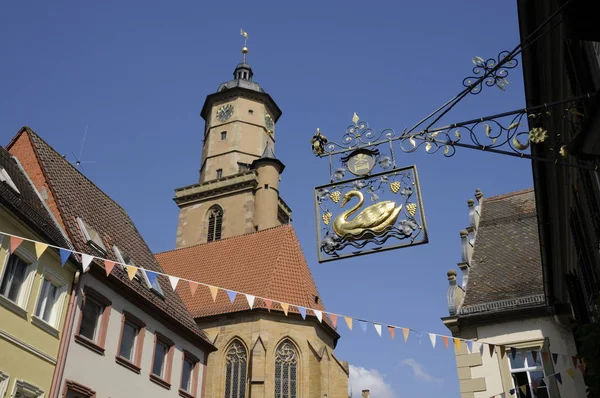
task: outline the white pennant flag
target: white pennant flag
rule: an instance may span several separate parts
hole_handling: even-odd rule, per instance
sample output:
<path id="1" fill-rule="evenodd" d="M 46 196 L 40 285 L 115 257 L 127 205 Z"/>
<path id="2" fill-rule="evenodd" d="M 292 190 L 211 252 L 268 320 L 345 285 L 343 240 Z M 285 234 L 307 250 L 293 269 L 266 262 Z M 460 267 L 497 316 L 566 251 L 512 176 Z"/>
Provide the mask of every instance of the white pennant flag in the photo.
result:
<path id="1" fill-rule="evenodd" d="M 94 257 L 88 254 L 82 253 L 82 265 L 84 274 L 86 272 L 87 272 L 92 260 L 94 259 Z"/>
<path id="2" fill-rule="evenodd" d="M 436 342 L 436 335 L 432 333 L 429 333 L 430 340 L 433 348 L 435 348 Z"/>
<path id="3" fill-rule="evenodd" d="M 315 315 L 319 321 L 320 322 L 322 322 L 322 311 L 318 310 L 313 310 L 313 311 Z"/>
<path id="4" fill-rule="evenodd" d="M 253 310 L 253 305 L 255 300 L 255 296 L 249 294 L 245 294 L 247 300 L 251 310 L 252 308 Z"/>
<path id="5" fill-rule="evenodd" d="M 382 334 L 381 329 L 382 331 L 381 326 L 380 324 L 376 324 L 374 323 L 373 325 L 377 332 L 380 337 L 381 337 L 381 332 Z"/>
<path id="6" fill-rule="evenodd" d="M 169 275 L 168 277 L 173 290 L 175 291 L 178 283 L 180 279 L 180 278 L 173 276 Z"/>

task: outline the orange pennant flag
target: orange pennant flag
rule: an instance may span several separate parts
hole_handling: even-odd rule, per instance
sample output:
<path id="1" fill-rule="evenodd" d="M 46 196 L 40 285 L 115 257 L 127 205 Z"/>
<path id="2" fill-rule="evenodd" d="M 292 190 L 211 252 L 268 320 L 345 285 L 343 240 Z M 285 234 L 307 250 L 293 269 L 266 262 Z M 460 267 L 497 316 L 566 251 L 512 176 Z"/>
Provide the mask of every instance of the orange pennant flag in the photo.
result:
<path id="1" fill-rule="evenodd" d="M 214 303 L 216 300 L 216 298 L 219 290 L 218 287 L 208 285 Z"/>
<path id="2" fill-rule="evenodd" d="M 498 347 L 500 347 L 500 353 L 501 359 L 504 358 L 504 357 L 506 353 L 506 347 L 502 345 Z"/>
<path id="3" fill-rule="evenodd" d="M 395 337 L 395 332 L 396 328 L 392 326 L 388 326 L 388 328 L 392 341 Z"/>
<path id="4" fill-rule="evenodd" d="M 270 313 L 271 310 L 272 304 L 272 301 L 267 299 L 263 299 L 264 302 L 266 307 Z"/>
<path id="5" fill-rule="evenodd" d="M 449 343 L 448 338 L 447 336 L 441 336 L 442 338 L 443 343 L 446 349 L 449 347 Z"/>
<path id="6" fill-rule="evenodd" d="M 285 303 L 280 303 L 280 304 L 283 309 L 285 315 L 287 316 L 288 314 L 289 304 Z"/>
<path id="7" fill-rule="evenodd" d="M 137 272 L 138 268 L 134 266 L 126 266 L 126 271 L 128 275 L 130 280 L 133 280 Z"/>
<path id="8" fill-rule="evenodd" d="M 352 331 L 352 318 L 350 317 L 345 316 L 344 318 L 347 325 L 350 331 Z"/>
<path id="9" fill-rule="evenodd" d="M 458 353 L 460 349 L 461 340 L 456 338 L 453 338 L 454 346 L 456 352 Z"/>
<path id="10" fill-rule="evenodd" d="M 15 252 L 18 247 L 23 241 L 23 240 L 24 239 L 12 236 L 10 238 L 10 252 L 13 253 Z"/>
<path id="11" fill-rule="evenodd" d="M 111 273 L 115 265 L 115 263 L 109 260 L 104 260 L 105 269 L 107 277 Z"/>
<path id="12" fill-rule="evenodd" d="M 404 339 L 405 344 L 406 343 L 409 335 L 410 330 L 407 328 L 402 328 L 403 335 Z"/>
<path id="13" fill-rule="evenodd" d="M 191 294 L 193 297 L 196 291 L 198 286 L 199 285 L 192 281 L 187 281 L 189 282 L 189 286 L 191 293 Z"/>
<path id="14" fill-rule="evenodd" d="M 335 314 L 329 314 L 331 320 L 333 324 L 334 328 L 337 328 L 337 324 L 338 316 Z"/>

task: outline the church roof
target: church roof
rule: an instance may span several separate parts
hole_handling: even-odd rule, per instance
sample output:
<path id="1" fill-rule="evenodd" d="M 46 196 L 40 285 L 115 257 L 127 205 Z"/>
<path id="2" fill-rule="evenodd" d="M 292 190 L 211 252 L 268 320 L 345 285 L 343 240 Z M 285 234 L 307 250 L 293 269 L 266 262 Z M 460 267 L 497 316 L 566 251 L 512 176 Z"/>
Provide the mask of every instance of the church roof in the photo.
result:
<path id="1" fill-rule="evenodd" d="M 129 255 L 137 265 L 152 271 L 163 272 L 151 251 L 125 210 L 78 170 L 28 127 L 23 127 L 8 146 L 10 152 L 25 159 L 37 159 L 49 188 L 56 200 L 55 202 L 75 249 L 80 252 L 93 254 L 78 226 L 77 217 L 81 217 L 90 227 L 97 231 L 107 249 L 105 257 L 114 261 L 119 261 L 111 248 L 115 245 Z M 172 289 L 167 278 L 157 278 L 164 294 L 164 300 L 159 298 L 144 284 L 136 280 L 130 280 L 124 270 L 119 267 L 114 267 L 109 278 L 117 278 L 123 288 L 122 294 L 133 293 L 137 300 L 141 299 L 154 310 L 152 314 L 176 326 L 187 334 L 193 336 L 193 341 L 214 350 L 205 334 L 196 324 L 180 298 Z M 12 146 L 17 144 L 21 138 L 29 139 L 33 153 L 27 152 L 26 145 L 20 145 L 12 151 Z M 98 266 L 103 268 L 102 262 L 95 260 Z"/>
<path id="2" fill-rule="evenodd" d="M 156 254 L 157 259 L 166 272 L 179 277 L 235 291 L 286 303 L 324 311 L 325 310 L 294 230 L 290 223 L 280 226 L 252 233 Z M 191 313 L 196 318 L 249 310 L 249 306 L 244 295 L 237 295 L 232 305 L 226 293 L 221 291 L 214 303 L 209 290 L 201 288 L 192 296 L 189 288 L 178 290 Z M 257 298 L 253 308 L 266 308 L 264 301 Z M 273 302 L 272 311 L 283 311 L 279 304 Z M 322 321 L 332 328 L 331 322 L 325 315 Z M 289 313 L 299 313 L 295 308 L 290 306 Z M 314 315 L 307 311 L 307 316 Z"/>
<path id="3" fill-rule="evenodd" d="M 533 189 L 530 189 L 482 199 L 482 212 L 477 231 L 464 301 L 460 310 L 460 314 L 471 314 L 477 312 L 487 312 L 519 307 L 543 305 L 544 292 L 536 209 Z"/>

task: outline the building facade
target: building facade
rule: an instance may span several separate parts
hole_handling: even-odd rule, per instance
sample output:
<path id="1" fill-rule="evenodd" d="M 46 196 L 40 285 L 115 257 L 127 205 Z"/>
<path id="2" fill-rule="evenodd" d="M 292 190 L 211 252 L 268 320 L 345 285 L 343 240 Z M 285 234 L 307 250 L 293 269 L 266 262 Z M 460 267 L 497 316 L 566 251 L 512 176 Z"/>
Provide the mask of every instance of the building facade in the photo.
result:
<path id="1" fill-rule="evenodd" d="M 571 356 L 576 355 L 575 341 L 571 329 L 563 325 L 547 306 L 541 261 L 534 190 L 526 190 L 487 198 L 478 190 L 475 195 L 477 202 L 469 200 L 469 226 L 461 232 L 462 258 L 458 265 L 461 271 L 462 283 L 458 283 L 456 270 L 449 271 L 448 307 L 450 315 L 442 319 L 454 336 L 495 345 L 494 352 L 469 352 L 466 345 L 462 344 L 456 354 L 457 370 L 462 398 L 487 398 L 503 393 L 521 398 L 546 397 L 585 397 L 585 388 L 582 375 L 578 370 L 573 377 L 563 377 L 560 384 L 554 377 L 546 377 L 573 367 Z M 503 354 L 501 346 L 517 347 L 514 359 L 511 352 Z M 556 360 L 550 353 L 560 354 L 561 360 Z"/>
<path id="2" fill-rule="evenodd" d="M 63 247 L 71 247 L 67 238 L 18 162 L 4 148 L 0 147 L 0 397 L 31 398 L 48 397 L 56 367 L 60 365 L 59 346 L 64 330 L 73 285 L 80 274 L 80 266 L 71 257 L 63 266 L 58 250 L 40 245 L 47 244 Z M 32 240 L 17 241 L 14 236 Z"/>
<path id="3" fill-rule="evenodd" d="M 282 113 L 271 97 L 253 79 L 253 71 L 245 61 L 235 68 L 234 79 L 219 86 L 217 92 L 208 96 L 201 113 L 206 123 L 199 183 L 175 190 L 175 199 L 180 211 L 175 250 L 155 255 L 161 265 L 168 273 L 192 280 L 249 294 L 256 297 L 251 307 L 244 295 L 238 295 L 233 302 L 223 293 L 213 299 L 208 289 L 200 289 L 193 295 L 185 285 L 177 289 L 197 323 L 219 350 L 210 354 L 207 372 L 207 396 L 228 398 L 263 397 L 289 398 L 296 397 L 348 397 L 348 364 L 336 358 L 334 350 L 339 337 L 331 320 L 323 315 L 324 307 L 290 221 L 291 210 L 280 197 L 279 184 L 284 165 L 275 155 L 275 124 Z M 286 309 L 268 299 L 291 304 Z M 303 315 L 297 307 L 309 309 Z"/>
<path id="4" fill-rule="evenodd" d="M 154 273 L 163 271 L 125 211 L 29 128 L 22 128 L 8 146 L 9 151 L 18 158 L 55 217 L 64 228 L 76 251 L 97 256 L 86 273 L 81 276 L 72 297 L 72 323 L 65 329 L 60 351 L 65 360 L 55 373 L 51 391 L 45 397 L 55 398 L 110 397 L 114 398 L 131 396 L 158 397 L 174 396 L 203 397 L 208 353 L 216 349 L 197 326 L 178 295 L 173 291 L 167 279 Z M 135 276 L 129 276 L 123 265 L 138 266 Z M 112 261 L 108 264 L 100 259 Z"/>

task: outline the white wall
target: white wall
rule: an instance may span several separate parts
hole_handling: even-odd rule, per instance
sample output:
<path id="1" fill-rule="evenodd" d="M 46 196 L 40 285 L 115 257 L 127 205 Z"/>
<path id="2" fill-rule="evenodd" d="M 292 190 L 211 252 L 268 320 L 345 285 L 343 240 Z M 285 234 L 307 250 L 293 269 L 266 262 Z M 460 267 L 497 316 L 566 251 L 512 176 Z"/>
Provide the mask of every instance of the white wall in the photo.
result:
<path id="1" fill-rule="evenodd" d="M 563 356 L 559 356 L 558 360 L 554 368 L 554 372 L 561 372 L 562 378 L 562 385 L 558 384 L 560 398 L 568 398 L 585 397 L 585 388 L 581 372 L 576 369 L 574 380 L 569 377 L 565 370 L 573 367 L 571 356 L 576 354 L 574 339 L 570 331 L 556 323 L 553 317 L 545 317 L 514 321 L 477 327 L 477 335 L 479 340 L 494 344 L 508 345 L 537 340 L 549 339 L 549 350 L 553 353 L 569 355 L 566 361 Z M 487 391 L 483 392 L 475 392 L 475 398 L 488 398 L 493 394 L 503 393 L 500 361 L 508 361 L 509 350 L 503 360 L 497 355 L 490 357 L 488 347 L 484 346 L 483 365 L 471 368 L 471 378 L 485 377 Z"/>
<path id="2" fill-rule="evenodd" d="M 82 277 L 77 299 L 77 307 L 74 322 L 63 378 L 60 389 L 61 393 L 64 386 L 65 380 L 71 380 L 83 385 L 95 391 L 97 398 L 145 397 L 179 397 L 179 390 L 184 349 L 197 357 L 201 362 L 198 378 L 198 390 L 197 397 L 201 396 L 203 386 L 202 381 L 205 365 L 205 356 L 203 351 L 182 338 L 125 299 L 96 279 L 85 273 Z M 84 286 L 89 286 L 110 300 L 112 304 L 106 339 L 104 356 L 94 352 L 74 341 L 73 337 L 77 332 L 81 310 L 82 292 Z M 141 373 L 137 374 L 115 362 L 118 349 L 122 315 L 123 310 L 128 311 L 146 324 L 141 363 Z M 167 390 L 153 382 L 149 378 L 152 362 L 155 340 L 154 331 L 159 332 L 174 342 L 175 346 L 172 365 L 171 380 L 171 389 Z"/>

